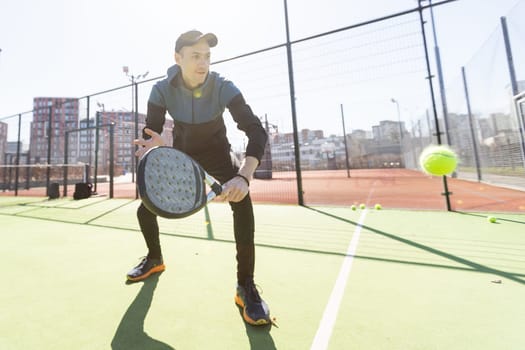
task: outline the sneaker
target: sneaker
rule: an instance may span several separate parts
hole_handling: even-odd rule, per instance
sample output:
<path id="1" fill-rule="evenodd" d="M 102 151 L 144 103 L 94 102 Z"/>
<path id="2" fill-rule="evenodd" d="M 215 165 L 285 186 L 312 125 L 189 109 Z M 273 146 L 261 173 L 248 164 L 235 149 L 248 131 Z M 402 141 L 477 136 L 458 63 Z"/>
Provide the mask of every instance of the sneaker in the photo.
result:
<path id="1" fill-rule="evenodd" d="M 248 279 L 244 285 L 245 286 L 238 285 L 235 298 L 235 302 L 239 307 L 243 308 L 243 317 L 246 322 L 252 325 L 266 325 L 270 323 L 269 307 L 261 298 L 252 279 Z"/>
<path id="2" fill-rule="evenodd" d="M 127 275 L 127 279 L 131 281 L 139 281 L 145 279 L 151 275 L 155 273 L 161 272 L 165 270 L 165 266 L 162 258 L 158 259 L 153 259 L 148 257 L 144 257 L 139 264 L 130 271 Z"/>

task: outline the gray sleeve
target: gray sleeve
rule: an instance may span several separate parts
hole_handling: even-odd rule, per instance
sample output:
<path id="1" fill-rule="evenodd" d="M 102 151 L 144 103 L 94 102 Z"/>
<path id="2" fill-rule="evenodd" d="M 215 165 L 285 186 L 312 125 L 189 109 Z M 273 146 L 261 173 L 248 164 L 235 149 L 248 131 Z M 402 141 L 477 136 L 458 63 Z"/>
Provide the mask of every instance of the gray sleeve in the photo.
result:
<path id="1" fill-rule="evenodd" d="M 158 106 L 166 108 L 166 105 L 164 97 L 161 91 L 161 87 L 160 83 L 156 83 L 152 88 L 150 94 L 148 102 Z"/>
<path id="2" fill-rule="evenodd" d="M 228 106 L 234 97 L 240 94 L 240 90 L 230 81 L 225 79 L 222 83 L 222 84 L 219 97 L 221 106 L 225 107 Z"/>

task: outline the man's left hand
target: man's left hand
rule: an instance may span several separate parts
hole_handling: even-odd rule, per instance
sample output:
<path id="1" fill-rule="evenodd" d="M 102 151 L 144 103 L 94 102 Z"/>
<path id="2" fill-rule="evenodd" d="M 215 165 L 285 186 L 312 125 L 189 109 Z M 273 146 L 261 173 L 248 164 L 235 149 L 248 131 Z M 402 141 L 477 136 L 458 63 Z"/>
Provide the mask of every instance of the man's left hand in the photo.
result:
<path id="1" fill-rule="evenodd" d="M 239 176 L 235 176 L 235 177 L 228 181 L 223 185 L 223 191 L 220 196 L 217 197 L 218 200 L 233 202 L 240 202 L 247 195 L 249 191 L 249 187 L 245 180 Z"/>

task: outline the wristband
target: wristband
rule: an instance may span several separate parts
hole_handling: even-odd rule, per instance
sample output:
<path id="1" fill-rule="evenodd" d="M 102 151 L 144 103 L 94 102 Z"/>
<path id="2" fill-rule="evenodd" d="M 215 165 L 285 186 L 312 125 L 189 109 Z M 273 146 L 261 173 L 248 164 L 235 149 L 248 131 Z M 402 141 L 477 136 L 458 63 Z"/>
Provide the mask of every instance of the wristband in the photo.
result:
<path id="1" fill-rule="evenodd" d="M 240 177 L 241 178 L 245 181 L 248 186 L 250 185 L 250 183 L 248 179 L 249 178 L 247 178 L 244 176 L 240 174 L 236 174 L 236 177 Z"/>

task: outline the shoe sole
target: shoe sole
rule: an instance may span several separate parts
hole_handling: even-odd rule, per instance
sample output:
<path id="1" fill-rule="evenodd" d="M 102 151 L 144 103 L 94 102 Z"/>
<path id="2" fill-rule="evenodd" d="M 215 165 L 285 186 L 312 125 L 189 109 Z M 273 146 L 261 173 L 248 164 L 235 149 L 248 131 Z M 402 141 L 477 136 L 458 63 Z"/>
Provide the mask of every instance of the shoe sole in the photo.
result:
<path id="1" fill-rule="evenodd" d="M 254 320 L 247 315 L 246 310 L 244 303 L 241 298 L 237 295 L 235 297 L 235 301 L 236 305 L 237 305 L 243 309 L 243 319 L 248 323 L 252 325 L 257 326 L 266 325 L 270 323 L 270 320 L 264 319 L 262 319 Z"/>
<path id="2" fill-rule="evenodd" d="M 130 277 L 128 274 L 127 279 L 130 281 L 134 281 L 134 282 L 143 280 L 147 278 L 152 274 L 161 272 L 165 270 L 165 265 L 163 264 L 154 267 L 144 274 L 140 276 L 136 277 Z"/>

